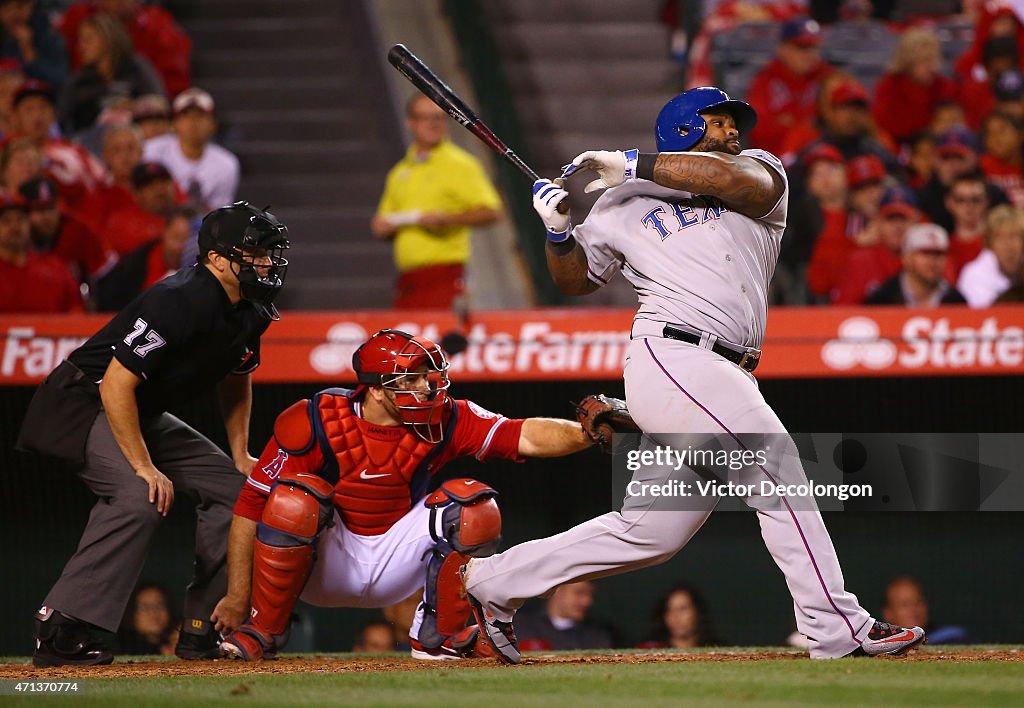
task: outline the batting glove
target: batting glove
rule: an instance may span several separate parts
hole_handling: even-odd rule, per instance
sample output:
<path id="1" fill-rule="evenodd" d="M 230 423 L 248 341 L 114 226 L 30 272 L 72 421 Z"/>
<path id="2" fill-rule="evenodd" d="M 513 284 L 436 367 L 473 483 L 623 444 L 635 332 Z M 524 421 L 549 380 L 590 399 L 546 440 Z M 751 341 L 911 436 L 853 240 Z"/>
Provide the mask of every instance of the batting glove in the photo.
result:
<path id="1" fill-rule="evenodd" d="M 587 151 L 580 154 L 569 164 L 563 167 L 561 178 L 566 178 L 580 170 L 589 168 L 597 173 L 599 178 L 586 185 L 584 191 L 588 193 L 601 189 L 605 189 L 621 185 L 626 180 L 635 178 L 638 156 L 638 149 L 632 149 L 625 151 Z"/>
<path id="2" fill-rule="evenodd" d="M 558 212 L 557 207 L 568 196 L 568 192 L 562 188 L 561 180 L 554 182 L 547 179 L 540 179 L 533 184 L 533 206 L 543 222 L 547 231 L 547 238 L 554 243 L 565 241 L 569 236 L 571 229 L 570 217 L 568 213 L 564 214 Z"/>

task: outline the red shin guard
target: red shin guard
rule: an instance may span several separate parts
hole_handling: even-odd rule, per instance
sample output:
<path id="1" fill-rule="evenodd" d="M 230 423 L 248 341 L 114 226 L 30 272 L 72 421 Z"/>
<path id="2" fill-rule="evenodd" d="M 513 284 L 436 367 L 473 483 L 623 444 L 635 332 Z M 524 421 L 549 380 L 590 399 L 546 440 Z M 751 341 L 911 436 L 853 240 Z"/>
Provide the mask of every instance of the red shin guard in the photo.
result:
<path id="1" fill-rule="evenodd" d="M 253 577 L 251 623 L 264 633 L 274 636 L 283 634 L 287 628 L 293 607 L 305 584 L 313 563 L 313 548 L 309 545 L 282 548 L 267 545 L 257 539 L 255 543 Z"/>

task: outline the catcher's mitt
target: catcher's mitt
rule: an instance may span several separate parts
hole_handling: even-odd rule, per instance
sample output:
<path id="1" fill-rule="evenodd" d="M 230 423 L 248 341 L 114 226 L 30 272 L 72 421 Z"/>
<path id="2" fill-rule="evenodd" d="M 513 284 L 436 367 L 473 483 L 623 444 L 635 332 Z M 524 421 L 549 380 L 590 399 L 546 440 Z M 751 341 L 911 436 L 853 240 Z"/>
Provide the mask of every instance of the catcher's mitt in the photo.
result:
<path id="1" fill-rule="evenodd" d="M 600 394 L 588 396 L 575 405 L 577 418 L 587 436 L 605 452 L 612 453 L 613 433 L 635 433 L 641 431 L 629 414 L 625 401 Z"/>

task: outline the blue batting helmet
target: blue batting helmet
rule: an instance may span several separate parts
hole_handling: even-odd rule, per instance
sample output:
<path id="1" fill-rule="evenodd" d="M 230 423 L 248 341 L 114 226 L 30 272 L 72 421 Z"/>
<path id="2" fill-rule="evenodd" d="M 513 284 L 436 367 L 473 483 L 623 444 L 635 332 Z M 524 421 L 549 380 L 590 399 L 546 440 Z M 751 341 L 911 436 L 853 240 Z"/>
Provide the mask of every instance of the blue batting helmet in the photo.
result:
<path id="1" fill-rule="evenodd" d="M 705 133 L 707 125 L 701 114 L 708 112 L 724 112 L 732 116 L 741 135 L 747 135 L 756 125 L 757 115 L 754 109 L 745 102 L 732 99 L 723 91 L 715 87 L 697 87 L 680 94 L 668 102 L 659 113 L 655 128 L 658 152 L 677 152 L 689 150 L 698 143 Z"/>

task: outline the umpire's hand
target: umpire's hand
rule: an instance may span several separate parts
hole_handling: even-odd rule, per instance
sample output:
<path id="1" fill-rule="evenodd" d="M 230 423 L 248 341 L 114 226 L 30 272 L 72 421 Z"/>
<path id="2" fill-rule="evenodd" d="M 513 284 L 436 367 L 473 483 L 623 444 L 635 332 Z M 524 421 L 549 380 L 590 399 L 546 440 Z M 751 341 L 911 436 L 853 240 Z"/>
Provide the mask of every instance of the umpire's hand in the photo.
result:
<path id="1" fill-rule="evenodd" d="M 173 504 L 174 498 L 174 489 L 171 481 L 153 465 L 147 465 L 136 470 L 136 475 L 143 479 L 149 486 L 149 503 L 156 503 L 157 509 L 162 516 L 166 516 Z"/>

